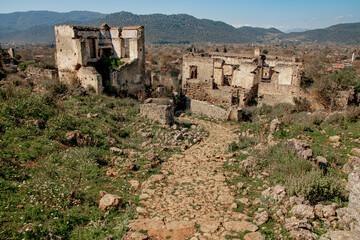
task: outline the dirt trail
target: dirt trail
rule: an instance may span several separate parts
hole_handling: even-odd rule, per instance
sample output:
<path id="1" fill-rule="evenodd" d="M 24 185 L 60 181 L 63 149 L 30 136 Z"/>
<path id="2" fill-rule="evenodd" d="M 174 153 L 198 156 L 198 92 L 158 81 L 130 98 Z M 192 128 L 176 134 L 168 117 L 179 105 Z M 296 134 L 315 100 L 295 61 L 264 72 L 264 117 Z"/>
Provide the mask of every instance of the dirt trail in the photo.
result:
<path id="1" fill-rule="evenodd" d="M 247 216 L 231 211 L 234 206 L 234 196 L 226 182 L 228 173 L 224 172 L 223 165 L 227 158 L 226 151 L 230 143 L 234 141 L 236 137 L 230 130 L 218 124 L 196 119 L 185 119 L 193 123 L 198 124 L 209 132 L 209 136 L 200 143 L 183 152 L 183 154 L 175 154 L 162 165 L 162 175 L 153 175 L 143 186 L 140 198 L 143 207 L 136 209 L 139 213 L 137 219 L 130 222 L 129 228 L 136 233 L 129 232 L 127 236 L 140 240 L 142 235 L 135 232 L 147 231 L 148 236 L 152 239 L 225 239 L 225 235 L 231 230 L 239 232 L 244 231 L 254 232 L 259 228 L 246 220 Z"/>

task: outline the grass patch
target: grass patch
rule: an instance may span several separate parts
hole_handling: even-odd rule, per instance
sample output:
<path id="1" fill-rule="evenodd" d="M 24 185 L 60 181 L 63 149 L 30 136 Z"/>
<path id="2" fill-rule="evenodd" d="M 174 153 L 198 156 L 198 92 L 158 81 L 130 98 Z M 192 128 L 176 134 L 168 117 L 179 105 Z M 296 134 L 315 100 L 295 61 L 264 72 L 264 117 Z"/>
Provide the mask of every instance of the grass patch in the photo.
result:
<path id="1" fill-rule="evenodd" d="M 136 171 L 122 169 L 122 165 L 112 161 L 114 154 L 108 150 L 113 146 L 142 153 L 148 150 L 141 149 L 141 144 L 149 139 L 137 133 L 140 128 L 145 128 L 154 135 L 152 141 L 160 143 L 163 139 L 154 132 L 166 132 L 170 130 L 154 126 L 139 116 L 139 102 L 129 98 L 121 99 L 102 95 L 76 96 L 69 95 L 67 87 L 54 83 L 46 86 L 43 94 L 34 93 L 23 85 L 16 86 L 11 82 L 0 87 L 0 239 L 50 239 L 54 238 L 71 239 L 102 239 L 110 235 L 120 239 L 125 232 L 128 221 L 132 219 L 139 200 L 128 181 L 134 179 L 143 181 L 153 174 L 159 172 L 159 166 L 148 166 L 149 161 L 140 157 L 134 160 L 137 167 Z M 99 191 L 116 194 L 123 198 L 124 207 L 106 213 L 99 210 L 98 206 L 100 198 Z M 160 144 L 152 149 L 159 154 L 160 159 L 165 159 L 178 148 L 170 148 L 160 151 L 164 146 Z M 66 134 L 78 130 L 81 141 L 68 139 Z M 116 169 L 121 177 L 107 176 L 106 171 L 110 168 Z M 120 154 L 119 158 L 126 158 Z"/>

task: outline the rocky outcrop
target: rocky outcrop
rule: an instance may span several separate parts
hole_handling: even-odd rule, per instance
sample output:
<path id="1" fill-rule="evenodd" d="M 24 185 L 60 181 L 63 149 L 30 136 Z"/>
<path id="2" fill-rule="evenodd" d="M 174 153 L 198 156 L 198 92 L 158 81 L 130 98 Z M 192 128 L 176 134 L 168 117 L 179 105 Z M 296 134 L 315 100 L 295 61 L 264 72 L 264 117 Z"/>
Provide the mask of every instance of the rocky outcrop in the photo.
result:
<path id="1" fill-rule="evenodd" d="M 339 224 L 346 228 L 350 229 L 347 231 L 331 231 L 325 234 L 321 238 L 321 240 L 360 240 L 360 166 L 356 166 L 353 171 L 348 177 L 348 181 L 350 188 L 349 203 L 348 208 L 344 208 L 336 210 L 337 215 L 339 219 Z"/>

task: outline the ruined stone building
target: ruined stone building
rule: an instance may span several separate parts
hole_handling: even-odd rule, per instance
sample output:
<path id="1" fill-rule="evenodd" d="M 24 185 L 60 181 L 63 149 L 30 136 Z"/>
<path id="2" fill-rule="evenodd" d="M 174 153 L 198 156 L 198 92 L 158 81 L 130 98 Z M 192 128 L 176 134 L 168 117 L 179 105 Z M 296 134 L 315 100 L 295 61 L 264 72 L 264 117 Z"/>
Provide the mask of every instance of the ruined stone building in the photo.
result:
<path id="1" fill-rule="evenodd" d="M 259 103 L 274 104 L 280 102 L 286 102 L 293 103 L 293 97 L 303 96 L 300 87 L 301 76 L 300 75 L 301 63 L 296 61 L 295 57 L 281 57 L 261 55 L 258 48 L 253 55 L 245 55 L 226 53 L 215 53 L 205 54 L 189 53 L 183 56 L 182 77 L 182 87 L 185 94 L 189 98 L 208 102 L 214 105 L 220 105 L 224 107 L 228 107 L 235 106 L 240 107 L 248 105 L 251 100 L 258 96 Z"/>
<path id="2" fill-rule="evenodd" d="M 97 71 L 93 65 L 104 56 L 118 58 L 125 63 L 110 72 L 110 84 L 122 90 L 125 90 L 131 93 L 144 89 L 145 81 L 145 67 L 144 63 L 145 57 L 145 47 L 144 26 L 110 27 L 105 23 L 100 27 L 92 27 L 68 25 L 63 25 L 55 26 L 56 46 L 56 59 L 60 81 L 65 82 L 78 81 L 83 87 L 92 87 L 97 93 L 101 93 L 103 89 L 103 81 L 102 77 Z"/>

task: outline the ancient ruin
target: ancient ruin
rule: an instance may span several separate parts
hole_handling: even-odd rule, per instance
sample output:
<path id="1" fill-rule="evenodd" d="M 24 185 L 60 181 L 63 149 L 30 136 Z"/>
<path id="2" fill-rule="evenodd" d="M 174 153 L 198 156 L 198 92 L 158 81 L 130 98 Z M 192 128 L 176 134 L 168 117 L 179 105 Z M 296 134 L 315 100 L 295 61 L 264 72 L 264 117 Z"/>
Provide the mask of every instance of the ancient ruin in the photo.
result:
<path id="1" fill-rule="evenodd" d="M 150 98 L 143 102 L 145 103 L 140 105 L 140 115 L 147 118 L 158 122 L 163 125 L 169 125 L 173 123 L 174 119 L 174 104 L 172 100 L 165 98 Z"/>
<path id="2" fill-rule="evenodd" d="M 77 81 L 83 86 L 92 88 L 98 93 L 102 93 L 104 82 L 103 76 L 95 69 L 94 65 L 103 57 L 112 57 L 120 60 L 122 65 L 110 71 L 109 84 L 121 90 L 124 90 L 130 93 L 134 93 L 143 90 L 145 86 L 145 73 L 144 58 L 145 60 L 144 30 L 144 26 L 110 27 L 105 23 L 100 27 L 94 27 L 66 25 L 55 26 L 56 46 L 56 59 L 60 81 L 65 82 Z"/>
<path id="3" fill-rule="evenodd" d="M 294 57 L 279 57 L 262 55 L 260 50 L 256 49 L 254 55 L 244 55 L 218 52 L 207 54 L 193 53 L 189 53 L 183 56 L 183 61 L 182 72 L 183 78 L 182 85 L 185 95 L 192 99 L 209 102 L 214 105 L 219 105 L 227 108 L 232 106 L 241 107 L 247 106 L 255 97 L 258 97 L 258 103 L 261 104 L 265 103 L 270 105 L 281 102 L 293 103 L 293 98 L 305 95 L 300 88 L 300 82 L 301 78 L 300 71 L 302 64 Z"/>

